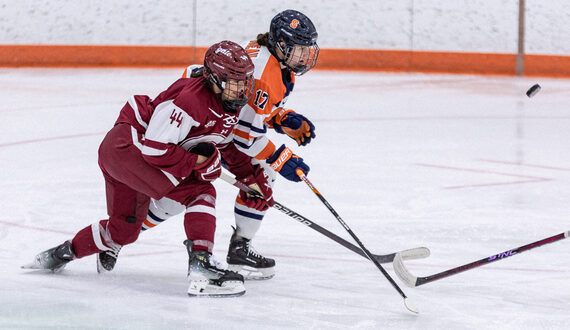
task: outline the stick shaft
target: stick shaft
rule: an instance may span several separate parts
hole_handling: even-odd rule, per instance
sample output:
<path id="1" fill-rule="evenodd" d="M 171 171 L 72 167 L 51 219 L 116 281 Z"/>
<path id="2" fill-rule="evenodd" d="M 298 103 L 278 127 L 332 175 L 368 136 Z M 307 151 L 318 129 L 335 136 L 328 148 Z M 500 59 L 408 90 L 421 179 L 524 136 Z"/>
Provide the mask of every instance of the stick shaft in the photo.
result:
<path id="1" fill-rule="evenodd" d="M 298 213 L 290 209 L 279 202 L 275 201 L 274 208 L 289 216 L 299 222 L 322 234 L 343 246 L 365 258 L 368 258 L 364 252 L 360 248 L 322 227 Z M 253 190 L 243 183 L 230 176 L 223 172 L 222 171 L 221 179 L 231 184 L 248 193 L 262 197 L 257 191 Z M 373 255 L 375 259 L 381 262 L 391 262 L 396 254 L 394 253 L 386 255 Z"/>
<path id="2" fill-rule="evenodd" d="M 444 271 L 439 273 L 424 277 L 418 277 L 415 286 L 421 285 L 441 279 L 450 276 L 481 266 L 500 260 L 502 260 L 525 251 L 551 243 L 567 238 L 570 234 L 570 231 L 558 234 L 538 241 L 496 254 L 473 262 Z"/>
<path id="3" fill-rule="evenodd" d="M 311 189 L 335 217 L 341 224 L 345 229 L 357 243 L 365 254 L 370 259 L 386 278 L 394 288 L 402 297 L 402 298 L 407 299 L 407 297 L 400 287 L 399 287 L 388 273 L 372 255 L 359 239 L 349 227 L 346 223 L 338 214 L 332 207 L 324 197 L 314 186 L 308 179 L 302 171 L 298 171 L 299 176 Z"/>

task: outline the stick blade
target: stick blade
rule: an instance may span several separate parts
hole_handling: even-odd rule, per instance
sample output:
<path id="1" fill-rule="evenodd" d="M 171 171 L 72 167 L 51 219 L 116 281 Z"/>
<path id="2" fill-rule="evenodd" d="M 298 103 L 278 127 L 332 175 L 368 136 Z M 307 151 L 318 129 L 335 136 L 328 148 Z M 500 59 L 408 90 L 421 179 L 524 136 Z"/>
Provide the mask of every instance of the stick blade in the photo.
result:
<path id="1" fill-rule="evenodd" d="M 430 250 L 426 247 L 416 247 L 418 248 L 414 248 L 398 252 L 401 256 L 402 260 L 409 260 L 422 259 L 426 258 L 430 256 Z"/>
<path id="2" fill-rule="evenodd" d="M 407 298 L 404 299 L 404 304 L 407 309 L 411 312 L 415 314 L 419 314 L 419 310 L 415 304 L 411 299 L 407 297 Z"/>
<path id="3" fill-rule="evenodd" d="M 393 261 L 393 264 L 394 270 L 396 274 L 400 279 L 403 282 L 408 286 L 411 287 L 416 287 L 417 277 L 410 273 L 407 269 L 403 263 L 402 256 L 400 253 L 397 253 Z"/>

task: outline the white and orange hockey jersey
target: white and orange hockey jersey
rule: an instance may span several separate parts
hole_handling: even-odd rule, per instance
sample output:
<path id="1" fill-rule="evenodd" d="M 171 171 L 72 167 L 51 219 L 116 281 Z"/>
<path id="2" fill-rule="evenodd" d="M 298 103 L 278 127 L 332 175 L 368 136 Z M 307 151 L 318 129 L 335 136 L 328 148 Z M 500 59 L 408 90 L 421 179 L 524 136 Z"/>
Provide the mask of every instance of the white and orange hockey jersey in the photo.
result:
<path id="1" fill-rule="evenodd" d="M 282 108 L 294 86 L 295 76 L 290 70 L 282 70 L 278 61 L 269 51 L 267 47 L 261 46 L 255 41 L 251 41 L 245 48 L 254 64 L 255 91 L 253 96 L 247 105 L 242 108 L 238 117 L 238 122 L 233 131 L 233 141 L 239 150 L 251 157 L 261 160 L 269 158 L 276 150 L 274 143 L 266 136 L 267 128 L 271 128 L 273 120 L 280 118 L 292 111 Z M 193 70 L 200 66 L 191 65 L 184 72 L 183 77 L 189 78 Z"/>

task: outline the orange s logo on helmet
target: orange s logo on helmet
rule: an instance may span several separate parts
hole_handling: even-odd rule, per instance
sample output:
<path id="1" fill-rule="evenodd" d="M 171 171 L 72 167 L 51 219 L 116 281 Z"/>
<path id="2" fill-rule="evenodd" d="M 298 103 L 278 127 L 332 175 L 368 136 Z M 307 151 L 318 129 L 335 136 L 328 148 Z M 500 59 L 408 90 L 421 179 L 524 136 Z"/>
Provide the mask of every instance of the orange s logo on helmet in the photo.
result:
<path id="1" fill-rule="evenodd" d="M 300 22 L 296 19 L 293 19 L 290 24 L 290 28 L 291 26 L 294 29 L 298 27 L 296 26 L 298 26 Z"/>

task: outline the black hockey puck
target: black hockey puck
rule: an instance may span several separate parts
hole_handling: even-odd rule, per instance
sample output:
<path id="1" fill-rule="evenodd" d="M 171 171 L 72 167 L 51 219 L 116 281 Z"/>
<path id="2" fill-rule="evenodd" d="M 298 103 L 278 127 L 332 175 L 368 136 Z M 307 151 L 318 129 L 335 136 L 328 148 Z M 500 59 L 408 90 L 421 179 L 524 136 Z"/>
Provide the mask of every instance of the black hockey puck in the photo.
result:
<path id="1" fill-rule="evenodd" d="M 526 95 L 530 98 L 537 94 L 541 89 L 540 85 L 539 84 L 535 84 L 527 90 Z"/>

